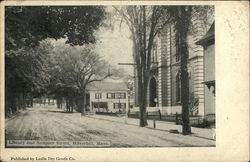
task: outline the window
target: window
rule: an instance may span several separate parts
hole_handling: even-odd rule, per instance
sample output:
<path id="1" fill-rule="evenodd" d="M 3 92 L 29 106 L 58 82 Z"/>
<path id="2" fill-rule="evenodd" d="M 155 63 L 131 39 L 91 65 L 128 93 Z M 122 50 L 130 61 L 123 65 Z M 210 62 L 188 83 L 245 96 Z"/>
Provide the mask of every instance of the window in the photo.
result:
<path id="1" fill-rule="evenodd" d="M 117 99 L 121 98 L 119 99 L 125 99 L 126 97 L 126 93 L 115 93 L 115 98 Z"/>
<path id="2" fill-rule="evenodd" d="M 121 98 L 124 99 L 126 98 L 126 93 L 120 93 Z"/>
<path id="3" fill-rule="evenodd" d="M 181 100 L 181 83 L 180 74 L 179 72 L 176 76 L 176 102 L 180 102 Z"/>
<path id="4" fill-rule="evenodd" d="M 180 41 L 179 36 L 176 32 L 176 40 L 175 44 L 176 48 L 176 55 L 175 53 L 176 57 L 176 61 L 177 63 L 180 59 L 180 50 L 179 52 L 180 45 Z"/>
<path id="5" fill-rule="evenodd" d="M 108 108 L 108 106 L 107 102 L 92 102 L 93 108 Z"/>
<path id="6" fill-rule="evenodd" d="M 110 99 L 114 99 L 115 97 L 115 93 L 107 93 L 107 98 Z"/>
<path id="7" fill-rule="evenodd" d="M 102 94 L 100 93 L 95 93 L 95 99 L 101 99 L 102 98 Z"/>
<path id="8" fill-rule="evenodd" d="M 107 93 L 107 98 L 110 99 L 119 99 L 119 95 L 120 97 L 120 99 L 125 99 L 126 97 L 126 93 Z"/>
<path id="9" fill-rule="evenodd" d="M 120 108 L 125 109 L 126 107 L 126 103 L 121 103 L 120 106 Z"/>
<path id="10" fill-rule="evenodd" d="M 112 94 L 111 93 L 107 93 L 107 98 L 110 99 L 112 98 Z"/>
<path id="11" fill-rule="evenodd" d="M 154 42 L 152 50 L 151 54 L 152 52 L 151 59 L 151 63 L 157 63 L 157 42 Z"/>
<path id="12" fill-rule="evenodd" d="M 126 107 L 126 103 L 114 103 L 114 109 L 125 109 Z"/>
<path id="13" fill-rule="evenodd" d="M 119 108 L 119 104 L 118 103 L 114 103 L 114 109 L 118 109 Z"/>
<path id="14" fill-rule="evenodd" d="M 120 93 L 115 93 L 115 97 L 116 99 L 121 98 Z"/>

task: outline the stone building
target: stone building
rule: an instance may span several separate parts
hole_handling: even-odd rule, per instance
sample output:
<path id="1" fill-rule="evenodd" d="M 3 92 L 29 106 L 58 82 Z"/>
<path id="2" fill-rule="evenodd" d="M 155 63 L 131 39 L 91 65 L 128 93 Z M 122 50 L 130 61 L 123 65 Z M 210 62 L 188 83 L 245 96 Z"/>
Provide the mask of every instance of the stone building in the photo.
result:
<path id="1" fill-rule="evenodd" d="M 170 114 L 181 113 L 181 92 L 180 69 L 180 55 L 181 55 L 176 47 L 177 44 L 176 33 L 174 26 L 175 25 L 169 24 L 162 28 L 160 33 L 155 37 L 152 54 L 151 61 L 151 75 L 148 84 L 148 91 L 147 102 L 148 106 L 147 111 L 152 111 L 161 110 L 162 113 L 166 114 Z M 194 44 L 199 40 L 205 35 L 206 31 L 205 25 L 195 17 L 193 17 L 191 23 L 192 21 L 192 30 L 190 30 L 188 37 L 189 56 L 188 65 L 189 78 L 190 106 L 190 114 L 204 116 L 204 84 L 201 83 L 204 81 L 204 62 L 203 47 L 200 45 Z"/>

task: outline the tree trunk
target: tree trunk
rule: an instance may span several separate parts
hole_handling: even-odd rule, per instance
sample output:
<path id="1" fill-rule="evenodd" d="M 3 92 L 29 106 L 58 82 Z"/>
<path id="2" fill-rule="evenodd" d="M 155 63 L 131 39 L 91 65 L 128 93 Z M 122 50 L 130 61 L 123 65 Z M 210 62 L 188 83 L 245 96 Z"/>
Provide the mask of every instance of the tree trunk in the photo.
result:
<path id="1" fill-rule="evenodd" d="M 26 100 L 27 98 L 25 93 L 23 91 L 22 96 L 22 109 L 25 110 L 27 106 Z"/>
<path id="2" fill-rule="evenodd" d="M 18 97 L 16 96 L 18 96 L 16 93 L 14 97 L 13 95 L 13 102 L 12 106 L 15 114 L 16 113 L 19 111 L 18 102 Z"/>
<path id="3" fill-rule="evenodd" d="M 69 99 L 69 112 L 73 113 L 71 112 L 73 112 L 73 105 L 74 107 L 73 102 L 73 98 L 71 96 Z"/>
<path id="4" fill-rule="evenodd" d="M 23 101 L 22 103 L 23 98 L 22 93 L 19 93 L 18 96 L 18 104 L 19 110 L 22 109 L 23 109 Z"/>
<path id="5" fill-rule="evenodd" d="M 182 113 L 182 119 L 183 123 L 182 126 L 182 131 L 183 135 L 187 135 L 191 134 L 191 129 L 189 121 L 189 86 L 188 69 L 187 67 L 189 55 L 188 51 L 187 36 L 191 19 L 191 7 L 179 7 L 180 18 L 176 25 L 179 38 L 180 41 L 178 46 L 181 58 L 181 93 Z"/>
<path id="6" fill-rule="evenodd" d="M 56 100 L 57 108 L 60 109 L 60 102 L 59 104 L 60 100 L 59 102 L 59 97 L 57 97 Z"/>
<path id="7" fill-rule="evenodd" d="M 65 98 L 66 106 L 66 111 L 68 111 L 68 100 L 69 99 Z"/>
<path id="8" fill-rule="evenodd" d="M 31 94 L 30 97 L 31 103 L 31 107 L 33 107 L 33 94 Z"/>
<path id="9" fill-rule="evenodd" d="M 66 101 L 66 111 L 69 112 L 70 112 L 70 100 L 67 96 Z"/>
<path id="10" fill-rule="evenodd" d="M 80 103 L 80 101 L 79 96 L 76 96 L 75 101 L 78 113 L 79 112 L 81 112 Z"/>
<path id="11" fill-rule="evenodd" d="M 58 109 L 62 109 L 62 105 L 63 99 L 62 97 L 57 97 L 56 100 L 57 107 Z"/>
<path id="12" fill-rule="evenodd" d="M 141 98 L 140 115 L 140 126 L 143 127 L 148 125 L 147 120 L 147 115 L 146 111 L 147 105 L 147 89 L 148 71 L 146 62 L 147 60 L 146 55 L 147 57 L 147 47 L 146 42 L 147 44 L 146 37 L 146 10 L 145 6 L 142 6 L 143 15 L 142 20 L 142 26 L 143 26 L 140 36 L 141 34 L 141 50 L 140 48 L 141 56 L 141 61 L 142 59 L 141 68 L 141 82 L 140 80 L 141 88 Z"/>
<path id="13" fill-rule="evenodd" d="M 65 99 L 61 97 L 60 100 L 60 106 L 59 104 L 60 109 L 63 109 L 63 106 Z"/>
<path id="14" fill-rule="evenodd" d="M 80 105 L 79 103 L 81 111 L 81 115 L 84 116 L 85 114 L 85 91 L 83 91 L 80 98 Z"/>
<path id="15" fill-rule="evenodd" d="M 44 103 L 44 107 L 46 104 L 46 98 L 44 98 L 44 102 L 43 100 Z"/>
<path id="16" fill-rule="evenodd" d="M 143 127 L 148 125 L 147 120 L 146 108 L 147 104 L 146 106 L 147 100 L 147 86 L 144 85 L 147 85 L 144 80 L 143 82 L 142 75 L 142 71 L 139 67 L 138 72 L 138 89 L 139 99 L 140 113 L 139 118 L 140 116 L 140 127 Z"/>

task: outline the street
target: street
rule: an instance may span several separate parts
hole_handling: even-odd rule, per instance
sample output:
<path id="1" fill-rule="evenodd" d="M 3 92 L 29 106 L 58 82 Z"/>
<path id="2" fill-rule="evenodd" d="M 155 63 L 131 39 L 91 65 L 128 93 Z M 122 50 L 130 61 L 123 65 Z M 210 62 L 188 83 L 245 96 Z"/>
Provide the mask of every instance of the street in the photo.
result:
<path id="1" fill-rule="evenodd" d="M 21 111 L 17 116 L 6 120 L 6 140 L 28 140 L 51 141 L 110 141 L 110 147 L 164 147 L 195 146 L 215 146 L 215 141 L 210 139 L 193 136 L 184 136 L 180 134 L 174 134 L 162 129 L 154 129 L 151 127 L 139 127 L 137 123 L 138 119 L 125 119 L 122 117 L 113 117 L 98 115 L 81 116 L 80 113 L 67 113 L 62 110 L 51 107 L 38 106 L 33 108 L 29 108 L 25 111 Z M 149 125 L 151 124 L 149 120 Z"/>

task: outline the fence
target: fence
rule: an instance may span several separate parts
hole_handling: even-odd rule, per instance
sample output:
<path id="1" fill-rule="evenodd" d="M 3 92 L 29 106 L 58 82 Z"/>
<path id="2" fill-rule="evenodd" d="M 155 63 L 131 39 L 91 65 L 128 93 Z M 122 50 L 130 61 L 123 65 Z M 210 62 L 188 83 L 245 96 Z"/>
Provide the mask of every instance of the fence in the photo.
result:
<path id="1" fill-rule="evenodd" d="M 147 119 L 156 120 L 164 121 L 175 122 L 177 124 L 182 124 L 182 115 L 180 114 L 171 114 L 173 115 L 162 114 L 160 110 L 152 112 L 147 112 Z M 207 127 L 215 123 L 215 119 L 214 120 L 211 118 L 215 118 L 212 115 L 209 116 L 209 120 L 201 116 L 198 116 L 190 115 L 189 120 L 190 120 L 190 124 L 191 126 L 200 127 Z M 139 118 L 139 113 L 138 111 L 136 112 L 129 112 L 128 115 L 129 118 Z"/>
<path id="2" fill-rule="evenodd" d="M 166 121 L 170 122 L 174 122 L 181 125 L 183 123 L 182 118 L 182 114 L 174 114 L 170 115 L 166 114 L 162 114 L 160 110 L 156 111 L 150 112 L 147 112 L 147 119 L 152 120 Z M 205 116 L 205 118 L 201 116 L 197 116 L 191 115 L 189 117 L 190 125 L 196 127 L 203 127 L 201 128 L 207 127 L 212 125 L 213 127 L 215 124 L 215 115 L 212 114 L 210 115 Z M 115 116 L 117 117 L 126 115 L 126 113 L 112 112 L 96 112 L 97 115 L 104 115 Z M 139 111 L 135 111 L 137 112 L 128 112 L 128 114 L 127 114 L 129 118 L 134 118 L 139 119 Z"/>
<path id="3" fill-rule="evenodd" d="M 95 112 L 95 114 L 99 115 L 103 115 L 116 116 L 122 116 L 126 115 L 126 113 L 118 112 Z"/>

